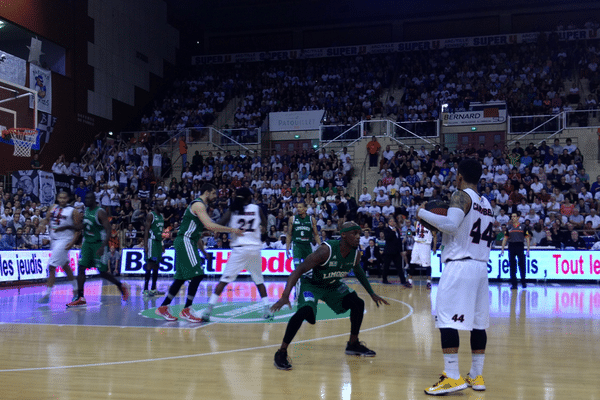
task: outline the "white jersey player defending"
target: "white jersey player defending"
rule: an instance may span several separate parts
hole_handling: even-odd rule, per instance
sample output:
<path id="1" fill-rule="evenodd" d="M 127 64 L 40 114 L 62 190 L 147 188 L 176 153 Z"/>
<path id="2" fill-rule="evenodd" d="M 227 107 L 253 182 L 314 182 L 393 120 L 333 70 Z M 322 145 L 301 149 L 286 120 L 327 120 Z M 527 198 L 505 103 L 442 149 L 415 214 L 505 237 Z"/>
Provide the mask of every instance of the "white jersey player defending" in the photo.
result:
<path id="1" fill-rule="evenodd" d="M 60 192 L 57 196 L 57 204 L 51 207 L 46 216 L 40 223 L 37 233 L 42 233 L 49 224 L 51 244 L 49 267 L 49 277 L 47 283 L 47 289 L 45 294 L 38 302 L 44 304 L 50 302 L 50 295 L 55 282 L 56 271 L 56 267 L 63 267 L 67 275 L 67 279 L 72 283 L 74 294 L 77 290 L 77 282 L 74 278 L 72 270 L 69 264 L 68 252 L 77 241 L 80 233 L 75 229 L 75 225 L 81 223 L 82 215 L 74 208 L 67 205 L 70 196 L 65 192 Z"/>
<path id="2" fill-rule="evenodd" d="M 262 244 L 261 235 L 266 232 L 267 221 L 261 209 L 256 204 L 251 204 L 252 194 L 249 189 L 243 187 L 236 190 L 236 196 L 234 202 L 218 224 L 225 225 L 243 230 L 244 236 L 234 236 L 231 242 L 232 250 L 221 279 L 210 298 L 208 307 L 201 311 L 200 318 L 209 322 L 211 313 L 226 285 L 235 280 L 244 269 L 250 272 L 251 276 L 259 291 L 263 305 L 263 318 L 268 319 L 272 316 L 262 273 L 262 263 L 261 252 Z"/>
<path id="3" fill-rule="evenodd" d="M 436 250 L 437 244 L 437 237 L 436 233 L 432 232 L 421 224 L 418 220 L 415 223 L 414 245 L 411 254 L 410 264 L 415 264 L 421 267 L 426 267 L 427 285 L 427 289 L 431 289 L 431 252 Z M 412 286 L 412 278 L 409 274 L 408 281 Z"/>
<path id="4" fill-rule="evenodd" d="M 493 231 L 494 218 L 490 203 L 477 193 L 477 185 L 482 172 L 481 164 L 476 159 L 465 159 L 459 164 L 456 178 L 458 190 L 453 193 L 447 215 L 443 216 L 429 212 L 421 207 L 417 210 L 418 218 L 424 220 L 437 228 L 443 233 L 441 258 L 445 266 L 439 283 L 436 300 L 436 326 L 440 329 L 445 368 L 439 382 L 424 391 L 431 395 L 441 395 L 465 389 L 470 386 L 475 390 L 486 390 L 482 375 L 487 339 L 486 330 L 489 326 L 489 298 L 487 265 L 492 244 L 495 239 Z M 464 378 L 460 375 L 458 359 L 459 337 L 458 330 L 471 330 L 472 368 Z"/>

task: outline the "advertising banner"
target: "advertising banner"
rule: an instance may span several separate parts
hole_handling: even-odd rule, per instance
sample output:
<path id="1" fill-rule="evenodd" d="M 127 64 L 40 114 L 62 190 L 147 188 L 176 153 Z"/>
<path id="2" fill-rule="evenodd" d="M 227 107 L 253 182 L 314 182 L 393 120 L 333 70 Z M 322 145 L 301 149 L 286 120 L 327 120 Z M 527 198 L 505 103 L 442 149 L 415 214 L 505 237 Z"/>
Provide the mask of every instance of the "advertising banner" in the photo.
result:
<path id="1" fill-rule="evenodd" d="M 600 314 L 600 294 L 595 286 L 590 285 L 582 286 L 567 285 L 563 286 L 543 285 L 529 285 L 526 290 L 512 291 L 508 285 L 491 285 L 489 289 L 490 309 L 490 316 L 497 317 L 528 318 L 534 317 L 539 318 L 578 318 L 597 319 Z M 437 290 L 439 286 L 433 285 L 431 294 L 432 314 L 435 315 Z"/>
<path id="2" fill-rule="evenodd" d="M 559 250 L 531 250 L 529 257 L 526 257 L 526 279 L 543 280 L 600 280 L 600 252 L 581 250 Z M 490 258 L 488 262 L 488 277 L 491 279 L 510 279 L 510 269 L 508 255 L 508 251 L 505 251 L 502 257 L 500 257 L 501 250 L 492 250 L 490 254 Z M 432 277 L 440 277 L 443 266 L 441 262 L 441 253 L 437 252 L 432 257 Z"/>
<path id="3" fill-rule="evenodd" d="M 0 251 L 0 282 L 6 282 L 47 279 L 48 275 L 48 263 L 50 256 L 50 250 L 19 250 L 17 251 Z M 71 250 L 69 253 L 70 264 L 75 275 L 77 275 L 77 266 L 80 250 Z M 86 271 L 86 275 L 96 275 L 100 272 L 94 268 Z M 65 277 L 66 275 L 62 268 L 57 268 L 57 277 Z"/>
<path id="4" fill-rule="evenodd" d="M 444 126 L 474 125 L 481 124 L 496 124 L 505 122 L 507 116 L 506 103 L 502 102 L 495 103 L 488 103 L 484 104 L 480 103 L 470 103 L 469 111 L 459 112 L 444 112 L 444 106 L 442 106 L 442 111 L 441 118 Z"/>
<path id="5" fill-rule="evenodd" d="M 261 250 L 263 275 L 268 276 L 288 276 L 293 270 L 292 258 L 286 258 L 285 250 Z M 121 275 L 143 274 L 145 265 L 143 249 L 123 249 L 121 257 Z M 205 261 L 204 266 L 205 273 L 209 275 L 219 275 L 223 273 L 226 264 L 230 256 L 231 250 L 207 250 L 210 256 L 208 260 Z M 176 269 L 175 258 L 175 250 L 171 248 L 165 250 L 162 261 L 159 265 L 159 275 L 170 275 L 174 274 Z M 250 275 L 244 270 L 241 275 Z"/>
<path id="6" fill-rule="evenodd" d="M 273 112 L 269 113 L 269 128 L 271 132 L 284 131 L 309 130 L 318 130 L 321 124 L 321 121 L 325 112 L 324 110 L 316 110 L 314 111 L 282 112 Z"/>

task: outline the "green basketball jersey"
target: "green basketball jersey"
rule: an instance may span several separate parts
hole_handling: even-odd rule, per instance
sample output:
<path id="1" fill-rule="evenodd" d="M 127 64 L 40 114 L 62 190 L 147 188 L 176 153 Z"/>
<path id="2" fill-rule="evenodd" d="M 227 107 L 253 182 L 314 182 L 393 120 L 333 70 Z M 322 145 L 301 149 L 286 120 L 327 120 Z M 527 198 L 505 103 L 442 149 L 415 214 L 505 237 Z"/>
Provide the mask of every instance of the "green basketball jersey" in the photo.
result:
<path id="1" fill-rule="evenodd" d="M 302 276 L 316 286 L 334 286 L 339 284 L 341 279 L 347 276 L 348 272 L 353 268 L 359 253 L 358 247 L 355 251 L 350 251 L 348 255 L 344 258 L 342 257 L 340 249 L 340 240 L 330 240 L 324 243 L 330 247 L 330 255 L 327 261 L 323 264 L 314 268 Z"/>
<path id="2" fill-rule="evenodd" d="M 151 214 L 153 217 L 152 223 L 150 227 L 149 234 L 150 239 L 155 240 L 162 240 L 162 234 L 164 226 L 164 219 L 162 215 L 152 210 Z"/>
<path id="3" fill-rule="evenodd" d="M 196 215 L 192 213 L 191 208 L 194 203 L 199 202 L 205 203 L 199 198 L 190 203 L 183 215 L 176 240 L 182 240 L 185 238 L 190 240 L 194 244 L 196 244 L 200 238 L 204 229 L 204 225 Z"/>
<path id="4" fill-rule="evenodd" d="M 302 243 L 310 243 L 313 237 L 313 233 L 312 220 L 310 215 L 306 215 L 303 219 L 298 215 L 293 216 L 292 231 L 292 241 Z"/>
<path id="5" fill-rule="evenodd" d="M 85 211 L 83 221 L 84 224 L 83 239 L 89 242 L 98 242 L 103 241 L 106 237 L 107 233 L 102 225 L 99 220 L 98 215 L 100 208 L 101 207 L 97 206 L 92 208 L 86 208 Z"/>

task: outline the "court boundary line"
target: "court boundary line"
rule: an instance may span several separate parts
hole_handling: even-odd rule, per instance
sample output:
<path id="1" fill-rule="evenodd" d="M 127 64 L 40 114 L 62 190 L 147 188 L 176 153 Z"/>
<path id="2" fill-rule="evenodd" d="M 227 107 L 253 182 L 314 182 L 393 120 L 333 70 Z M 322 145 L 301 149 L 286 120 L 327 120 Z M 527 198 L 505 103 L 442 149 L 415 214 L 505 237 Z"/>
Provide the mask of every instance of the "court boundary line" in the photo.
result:
<path id="1" fill-rule="evenodd" d="M 0 373 L 13 372 L 20 372 L 69 369 L 76 368 L 97 367 L 132 364 L 150 362 L 166 361 L 202 357 L 216 355 L 221 355 L 272 348 L 280 346 L 280 344 L 267 345 L 221 351 L 174 356 L 145 359 L 86 364 L 28 368 L 8 369 L 0 370 Z M 408 313 L 404 316 L 391 322 L 362 330 L 361 333 L 368 332 L 387 327 L 403 321 L 413 315 L 414 311 L 413 307 L 407 303 L 393 298 L 380 296 L 386 299 L 405 305 L 409 309 Z M 349 335 L 347 331 L 346 333 L 317 338 L 307 339 L 294 342 L 294 344 L 299 344 L 336 338 Z"/>

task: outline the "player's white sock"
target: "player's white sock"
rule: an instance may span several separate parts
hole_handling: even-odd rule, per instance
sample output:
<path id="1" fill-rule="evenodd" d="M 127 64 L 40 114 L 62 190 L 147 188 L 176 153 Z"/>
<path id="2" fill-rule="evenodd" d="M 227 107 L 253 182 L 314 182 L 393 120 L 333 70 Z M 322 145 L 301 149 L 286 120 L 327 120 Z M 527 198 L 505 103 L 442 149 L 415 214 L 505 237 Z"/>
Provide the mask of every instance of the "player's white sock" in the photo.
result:
<path id="1" fill-rule="evenodd" d="M 478 377 L 476 376 L 482 375 L 483 365 L 484 367 L 485 354 L 480 354 L 476 353 L 478 354 L 472 354 L 472 366 L 469 375 L 473 378 Z"/>
<path id="2" fill-rule="evenodd" d="M 413 284 L 413 280 L 409 278 L 408 281 L 411 285 Z"/>
<path id="3" fill-rule="evenodd" d="M 431 279 L 427 279 L 427 283 L 431 283 Z"/>
<path id="4" fill-rule="evenodd" d="M 265 297 L 262 297 L 261 300 L 264 306 L 269 306 L 270 304 L 269 299 L 266 295 Z"/>
<path id="5" fill-rule="evenodd" d="M 46 289 L 45 296 L 50 296 L 52 291 L 52 287 L 47 286 Z"/>
<path id="6" fill-rule="evenodd" d="M 218 301 L 219 297 L 219 296 L 214 293 L 212 294 L 211 295 L 209 301 L 209 305 L 212 306 L 216 305 Z M 213 308 L 211 307 L 210 307 L 211 309 Z"/>
<path id="7" fill-rule="evenodd" d="M 444 354 L 444 365 L 446 374 L 449 378 L 456 379 L 460 378 L 459 365 L 458 354 Z"/>

